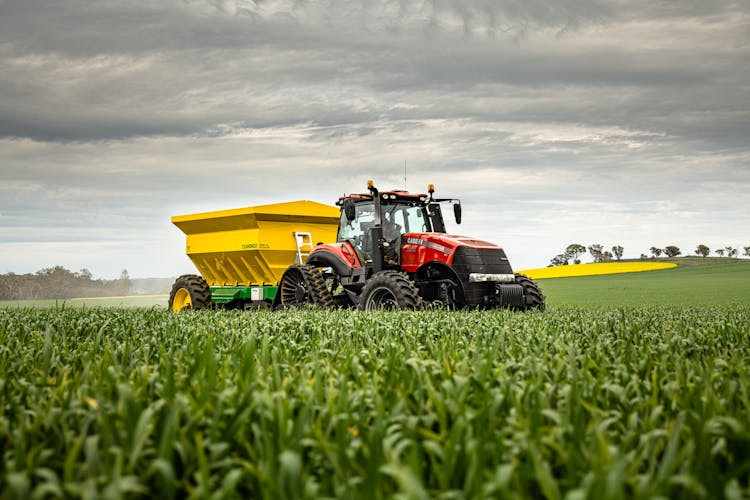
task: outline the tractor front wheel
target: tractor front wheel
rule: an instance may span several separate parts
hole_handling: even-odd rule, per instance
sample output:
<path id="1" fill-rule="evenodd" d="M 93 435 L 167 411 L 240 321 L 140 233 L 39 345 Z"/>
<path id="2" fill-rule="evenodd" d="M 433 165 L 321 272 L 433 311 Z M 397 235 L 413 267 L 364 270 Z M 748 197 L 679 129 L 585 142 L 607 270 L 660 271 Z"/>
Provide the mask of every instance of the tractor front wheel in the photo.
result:
<path id="1" fill-rule="evenodd" d="M 538 309 L 543 310 L 545 307 L 545 297 L 542 292 L 537 283 L 526 276 L 522 274 L 515 274 L 515 283 L 522 286 L 525 300 L 525 304 L 522 308 L 523 310 Z"/>
<path id="2" fill-rule="evenodd" d="M 373 275 L 364 286 L 359 302 L 360 309 L 368 311 L 383 309 L 392 309 L 419 310 L 423 308 L 422 300 L 414 283 L 404 274 L 398 271 L 386 270 Z"/>
<path id="3" fill-rule="evenodd" d="M 177 312 L 185 310 L 195 310 L 209 308 L 211 305 L 211 294 L 209 286 L 201 276 L 193 275 L 181 275 L 175 282 L 170 293 L 168 308 L 173 311 Z"/>

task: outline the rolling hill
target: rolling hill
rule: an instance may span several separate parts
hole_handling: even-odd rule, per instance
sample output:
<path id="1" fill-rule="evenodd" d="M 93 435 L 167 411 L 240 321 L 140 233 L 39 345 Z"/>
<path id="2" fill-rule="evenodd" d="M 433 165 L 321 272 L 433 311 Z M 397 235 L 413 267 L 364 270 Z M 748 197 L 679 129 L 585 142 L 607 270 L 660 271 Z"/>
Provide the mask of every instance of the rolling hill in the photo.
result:
<path id="1" fill-rule="evenodd" d="M 548 305 L 593 305 L 597 306 L 624 305 L 630 306 L 655 304 L 664 305 L 689 305 L 710 304 L 714 305 L 750 303 L 750 260 L 742 259 L 708 258 L 704 260 L 699 258 L 687 257 L 661 260 L 677 263 L 677 268 L 650 272 L 548 279 L 540 279 L 538 282 L 546 296 Z"/>

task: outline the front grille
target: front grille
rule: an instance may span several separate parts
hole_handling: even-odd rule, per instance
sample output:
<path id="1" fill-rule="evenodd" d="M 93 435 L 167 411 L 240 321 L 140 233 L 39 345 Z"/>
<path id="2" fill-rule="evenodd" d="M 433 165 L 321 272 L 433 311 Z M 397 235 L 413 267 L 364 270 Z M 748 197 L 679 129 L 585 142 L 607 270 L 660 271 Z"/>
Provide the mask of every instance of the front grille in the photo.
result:
<path id="1" fill-rule="evenodd" d="M 482 282 L 478 283 L 464 283 L 464 303 L 468 306 L 493 307 L 522 307 L 524 304 L 524 293 L 522 285 L 512 284 L 497 284 L 490 282 Z"/>
<path id="2" fill-rule="evenodd" d="M 467 247 L 458 247 L 455 252 L 452 263 L 452 267 L 462 281 L 467 282 L 470 273 L 507 274 L 512 274 L 513 271 L 503 250 L 501 249 L 482 249 Z"/>
<path id="3" fill-rule="evenodd" d="M 524 303 L 524 291 L 521 285 L 514 284 L 512 285 L 501 285 L 498 287 L 499 295 L 499 301 L 501 306 L 523 307 Z"/>

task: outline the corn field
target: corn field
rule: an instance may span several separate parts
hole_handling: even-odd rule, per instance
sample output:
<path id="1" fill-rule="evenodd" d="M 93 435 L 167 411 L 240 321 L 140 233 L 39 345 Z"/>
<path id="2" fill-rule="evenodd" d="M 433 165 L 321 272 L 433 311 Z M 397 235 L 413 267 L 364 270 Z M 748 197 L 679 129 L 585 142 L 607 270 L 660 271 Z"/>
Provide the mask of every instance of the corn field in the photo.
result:
<path id="1" fill-rule="evenodd" d="M 210 498 L 569 498 L 747 498 L 750 494 L 750 306 L 716 307 L 557 308 L 525 314 L 502 311 L 361 313 L 354 311 L 207 312 L 175 314 L 159 309 L 0 309 L 0 498 L 192 497 Z"/>

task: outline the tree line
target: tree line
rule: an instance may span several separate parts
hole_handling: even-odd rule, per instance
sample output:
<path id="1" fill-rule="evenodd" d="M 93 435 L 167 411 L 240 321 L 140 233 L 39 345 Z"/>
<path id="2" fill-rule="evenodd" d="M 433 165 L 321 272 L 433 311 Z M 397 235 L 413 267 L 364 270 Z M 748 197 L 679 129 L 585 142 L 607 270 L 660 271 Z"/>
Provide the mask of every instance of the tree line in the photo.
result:
<path id="1" fill-rule="evenodd" d="M 550 266 L 554 266 L 569 265 L 570 263 L 577 264 L 581 263 L 580 257 L 588 251 L 595 262 L 603 262 L 610 261 L 614 259 L 620 260 L 623 256 L 624 250 L 623 246 L 617 245 L 611 247 L 611 251 L 604 249 L 603 245 L 599 244 L 593 244 L 588 247 L 575 243 L 567 246 L 565 251 L 552 258 Z"/>
<path id="2" fill-rule="evenodd" d="M 112 280 L 94 279 L 91 272 L 86 269 L 82 269 L 78 272 L 73 272 L 61 266 L 41 269 L 35 273 L 20 274 L 10 273 L 0 275 L 0 300 L 29 300 L 52 299 L 68 299 L 76 297 L 90 297 L 120 295 L 125 295 L 129 293 L 131 288 L 131 282 L 127 270 L 123 270 L 119 278 Z"/>
<path id="3" fill-rule="evenodd" d="M 682 254 L 679 248 L 674 246 L 668 246 L 664 248 L 652 247 L 648 250 L 651 252 L 652 257 L 659 257 L 663 254 L 667 257 L 674 257 Z M 731 246 L 726 246 L 714 250 L 714 253 L 720 257 L 738 258 L 739 254 L 739 249 Z M 711 252 L 711 248 L 704 244 L 699 244 L 694 251 L 694 254 L 705 258 L 709 256 Z M 742 255 L 745 256 L 750 257 L 750 245 L 742 248 L 744 251 Z M 641 254 L 641 259 L 649 257 L 645 254 Z"/>
<path id="4" fill-rule="evenodd" d="M 605 262 L 615 260 L 621 260 L 624 250 L 621 245 L 612 246 L 610 250 L 605 250 L 603 245 L 599 244 L 593 244 L 587 247 L 580 244 L 574 243 L 567 246 L 565 251 L 555 256 L 551 259 L 550 266 L 557 266 L 581 263 L 580 257 L 588 252 L 592 257 L 594 262 Z M 663 255 L 667 257 L 672 258 L 682 255 L 680 248 L 674 245 L 669 245 L 662 248 L 653 246 L 649 249 L 651 257 L 643 252 L 640 256 L 640 259 L 656 258 Z M 714 253 L 720 257 L 738 257 L 739 253 L 739 249 L 731 246 L 715 249 Z M 699 244 L 693 253 L 704 258 L 710 255 L 711 249 L 707 245 Z M 744 251 L 743 256 L 750 257 L 750 246 L 742 247 Z"/>

